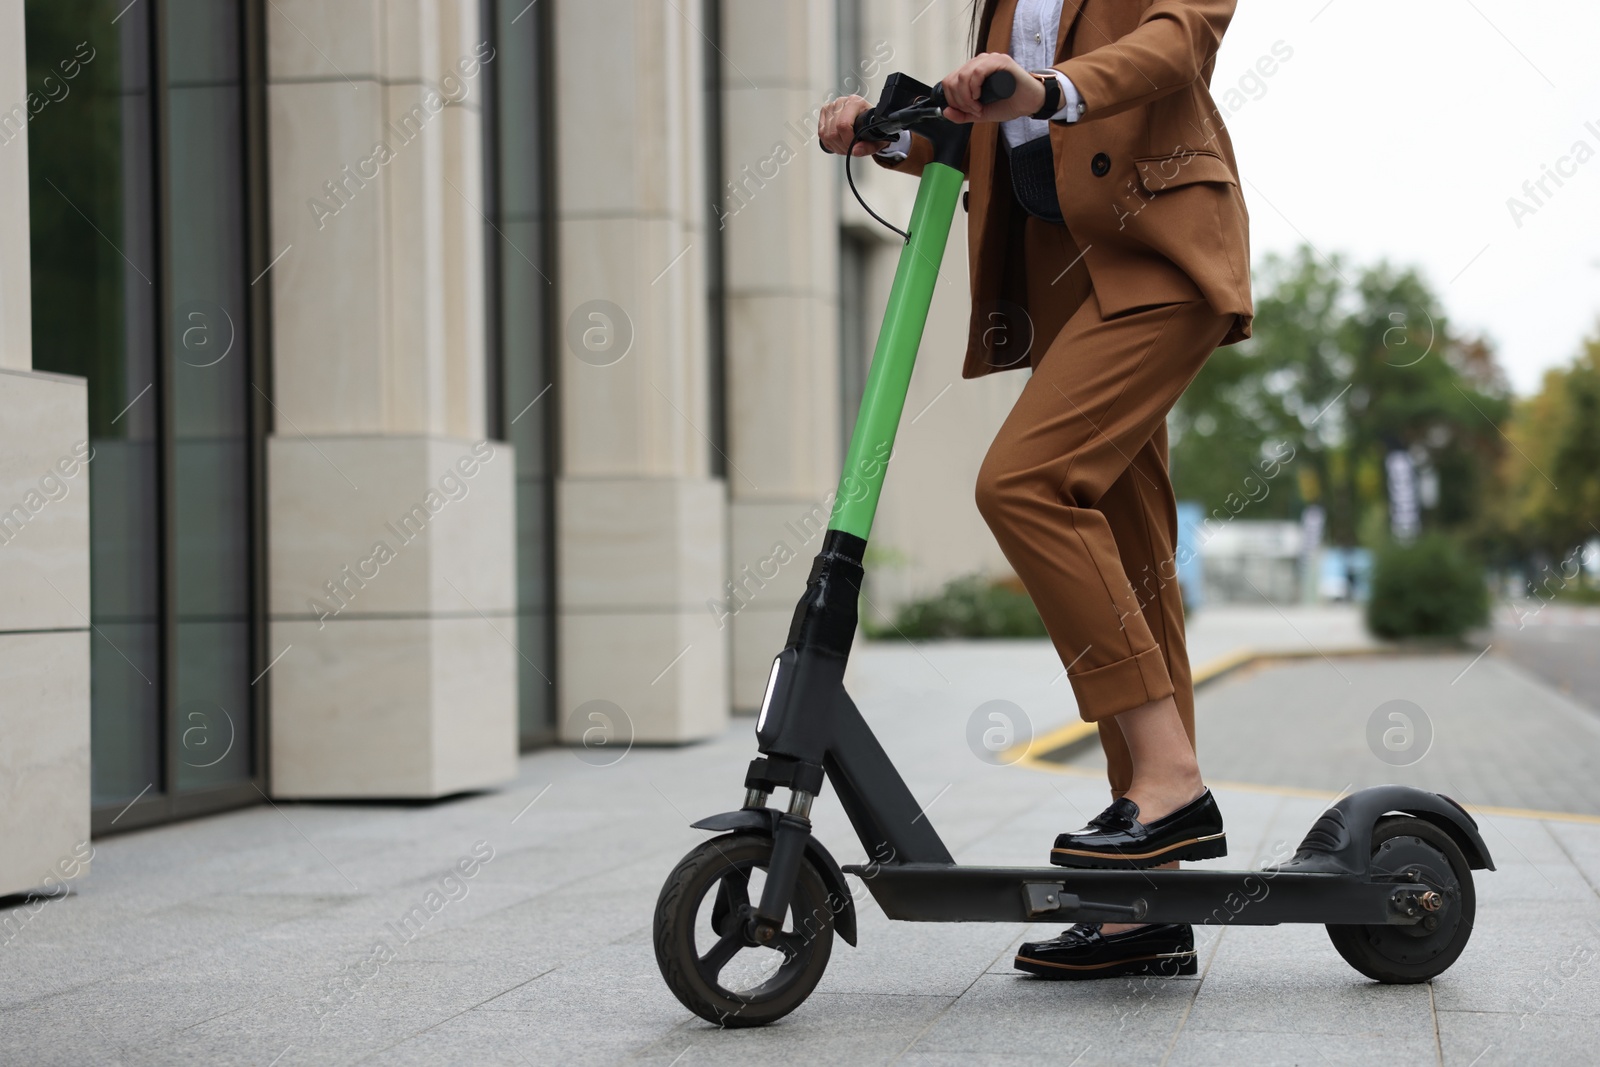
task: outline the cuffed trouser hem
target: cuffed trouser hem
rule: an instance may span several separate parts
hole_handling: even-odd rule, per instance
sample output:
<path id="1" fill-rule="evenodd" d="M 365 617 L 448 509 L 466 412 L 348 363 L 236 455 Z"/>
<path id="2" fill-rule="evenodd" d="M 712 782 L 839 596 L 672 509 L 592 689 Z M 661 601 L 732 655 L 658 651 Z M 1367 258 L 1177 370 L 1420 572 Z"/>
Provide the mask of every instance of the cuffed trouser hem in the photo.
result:
<path id="1" fill-rule="evenodd" d="M 1097 722 L 1175 693 L 1161 648 L 1155 647 L 1114 663 L 1079 673 L 1068 673 L 1083 721 Z"/>

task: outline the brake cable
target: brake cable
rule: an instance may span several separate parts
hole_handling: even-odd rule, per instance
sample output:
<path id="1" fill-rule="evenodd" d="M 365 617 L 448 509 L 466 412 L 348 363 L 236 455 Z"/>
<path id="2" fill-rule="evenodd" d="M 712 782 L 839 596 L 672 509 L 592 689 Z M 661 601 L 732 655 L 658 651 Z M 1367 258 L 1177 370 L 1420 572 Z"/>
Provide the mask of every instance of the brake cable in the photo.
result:
<path id="1" fill-rule="evenodd" d="M 885 139 L 883 127 L 897 126 L 896 134 L 908 128 L 914 123 L 941 116 L 943 109 L 933 103 L 931 97 L 924 97 L 905 108 L 870 122 L 855 133 L 851 143 L 845 154 L 845 171 L 850 190 L 863 209 L 876 221 L 901 237 L 904 242 L 910 242 L 910 235 L 877 213 L 864 198 L 855 184 L 851 167 L 854 158 L 853 149 L 859 142 Z"/>
<path id="2" fill-rule="evenodd" d="M 911 238 L 908 232 L 899 228 L 877 213 L 867 202 L 859 191 L 854 181 L 850 163 L 854 159 L 853 148 L 864 139 L 858 132 L 854 137 L 845 156 L 845 171 L 850 190 L 863 209 L 877 222 L 899 235 L 907 244 Z"/>

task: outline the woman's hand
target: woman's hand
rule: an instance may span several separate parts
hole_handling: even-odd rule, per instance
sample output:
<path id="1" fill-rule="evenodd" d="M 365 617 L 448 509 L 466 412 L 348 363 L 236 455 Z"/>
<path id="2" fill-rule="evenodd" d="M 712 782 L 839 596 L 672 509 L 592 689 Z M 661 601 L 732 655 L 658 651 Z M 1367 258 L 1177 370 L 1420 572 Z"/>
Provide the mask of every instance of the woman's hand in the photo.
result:
<path id="1" fill-rule="evenodd" d="M 957 123 L 1000 122 L 1034 114 L 1044 105 L 1045 91 L 1040 82 L 1006 53 L 983 53 L 968 61 L 942 81 L 948 105 L 944 113 L 946 118 Z M 985 105 L 978 102 L 983 83 L 988 76 L 1002 70 L 1010 72 L 1016 80 L 1016 88 L 1012 96 L 1007 99 Z"/>
<path id="2" fill-rule="evenodd" d="M 824 105 L 818 119 L 818 139 L 825 148 L 836 155 L 848 152 L 854 137 L 854 124 L 857 117 L 872 106 L 870 102 L 859 96 L 852 95 L 836 99 Z M 855 145 L 853 155 L 865 156 L 882 150 L 889 143 L 882 141 L 864 141 Z"/>

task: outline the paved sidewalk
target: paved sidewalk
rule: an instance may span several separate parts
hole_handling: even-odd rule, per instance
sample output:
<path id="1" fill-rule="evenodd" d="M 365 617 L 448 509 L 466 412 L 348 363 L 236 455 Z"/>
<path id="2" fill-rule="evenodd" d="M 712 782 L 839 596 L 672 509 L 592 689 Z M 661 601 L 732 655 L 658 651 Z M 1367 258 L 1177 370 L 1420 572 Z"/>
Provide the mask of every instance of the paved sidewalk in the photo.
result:
<path id="1" fill-rule="evenodd" d="M 1445 793 L 1478 806 L 1594 815 L 1600 812 L 1600 716 L 1543 684 L 1516 665 L 1492 654 L 1480 657 L 1470 653 L 1416 657 L 1316 658 L 1254 664 L 1197 693 L 1196 714 L 1201 765 L 1210 779 L 1330 793 L 1393 782 Z M 1103 765 L 1097 744 L 1071 760 L 1077 767 L 1098 769 Z M 1293 736 L 1295 745 L 1286 751 L 1285 736 Z"/>
<path id="2" fill-rule="evenodd" d="M 941 1063 L 1468 1065 L 1592 1063 L 1600 1029 L 1600 818 L 1488 816 L 1480 820 L 1500 871 L 1479 873 L 1477 933 L 1458 965 L 1429 985 L 1384 988 L 1363 980 L 1337 956 L 1320 927 L 1201 929 L 1202 974 L 1188 979 L 1057 984 L 1015 977 L 1009 960 L 1028 927 L 892 924 L 867 902 L 857 949 L 838 943 L 819 991 L 789 1019 L 761 1031 L 720 1031 L 692 1017 L 668 994 L 656 970 L 649 935 L 650 912 L 665 873 L 703 837 L 688 822 L 738 804 L 753 724 L 739 719 L 722 739 L 682 749 L 636 749 L 612 767 L 590 766 L 565 749 L 525 757 L 515 786 L 441 804 L 269 806 L 99 841 L 92 874 L 72 896 L 45 904 L 0 941 L 0 1062 L 24 1064 L 592 1064 Z M 968 719 L 985 700 L 1013 699 L 1046 726 L 1070 714 L 1070 695 L 1045 647 L 871 644 L 852 663 L 851 689 L 953 852 L 964 862 L 1039 864 L 1053 834 L 1102 808 L 1105 788 L 1094 766 L 1048 772 L 986 764 L 967 748 Z M 1328 739 L 1303 727 L 1348 686 L 1310 660 L 1289 669 L 1325 673 L 1294 683 L 1295 725 L 1266 718 L 1239 727 L 1272 767 L 1301 768 L 1285 787 L 1231 768 L 1241 786 L 1220 788 L 1233 855 L 1217 865 L 1256 866 L 1297 841 L 1349 772 L 1364 748 L 1331 756 Z M 1439 727 L 1436 755 L 1464 799 L 1515 798 L 1543 775 L 1548 751 L 1505 750 L 1503 782 L 1485 759 L 1446 763 L 1457 720 L 1429 708 Z M 1487 657 L 1456 688 L 1534 725 L 1559 714 L 1559 694 Z M 1384 663 L 1376 693 L 1411 692 L 1452 668 L 1441 656 Z M 815 808 L 819 833 L 844 863 L 862 858 L 845 820 L 826 794 Z M 1224 736 L 1211 704 L 1266 683 L 1269 671 L 1219 683 L 1205 698 L 1201 728 Z M 1588 793 L 1576 792 L 1568 809 L 1600 815 Z"/>

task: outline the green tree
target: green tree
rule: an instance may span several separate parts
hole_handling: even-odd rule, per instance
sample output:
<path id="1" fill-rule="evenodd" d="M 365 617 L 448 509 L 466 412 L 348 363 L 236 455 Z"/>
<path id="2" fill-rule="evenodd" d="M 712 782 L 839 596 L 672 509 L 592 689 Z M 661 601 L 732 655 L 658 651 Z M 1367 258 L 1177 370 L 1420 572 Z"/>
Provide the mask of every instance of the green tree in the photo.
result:
<path id="1" fill-rule="evenodd" d="M 1437 297 L 1414 269 L 1398 270 L 1385 263 L 1357 270 L 1339 258 L 1323 258 L 1304 247 L 1290 257 L 1268 256 L 1258 271 L 1254 337 L 1214 354 L 1176 409 L 1172 419 L 1174 485 L 1180 498 L 1197 500 L 1214 515 L 1267 455 L 1293 450 L 1293 459 L 1249 517 L 1294 517 L 1309 502 L 1326 508 L 1328 540 L 1344 545 L 1380 541 L 1388 510 L 1384 459 L 1392 449 L 1406 450 L 1439 496 L 1424 515 L 1425 527 L 1488 540 L 1486 504 L 1504 445 L 1499 428 L 1509 413 L 1509 392 L 1487 343 L 1453 334 Z"/>
<path id="2" fill-rule="evenodd" d="M 1259 478 L 1263 458 L 1294 450 L 1287 477 L 1275 478 L 1265 498 L 1250 506 L 1251 518 L 1283 518 L 1297 515 L 1306 496 L 1318 496 L 1320 458 L 1313 457 L 1306 476 L 1307 442 L 1317 442 L 1327 427 L 1316 417 L 1341 388 L 1345 367 L 1335 341 L 1343 315 L 1337 310 L 1342 288 L 1338 262 L 1319 262 L 1306 247 L 1292 257 L 1268 256 L 1260 270 L 1253 339 L 1217 350 L 1194 381 L 1171 416 L 1174 479 L 1179 498 L 1200 501 L 1208 513 L 1227 513 L 1228 496 L 1247 492 L 1247 479 Z"/>
<path id="3" fill-rule="evenodd" d="M 1546 372 L 1539 394 L 1519 402 L 1507 433 L 1515 447 L 1506 456 L 1502 474 L 1509 505 L 1504 511 L 1507 520 L 1502 529 L 1510 542 L 1527 553 L 1562 559 L 1577 545 L 1600 535 L 1595 525 L 1600 519 L 1600 338 L 1600 333 L 1584 342 L 1580 354 L 1570 365 Z"/>
<path id="4" fill-rule="evenodd" d="M 1438 482 L 1438 502 L 1424 517 L 1426 527 L 1463 534 L 1475 542 L 1484 536 L 1485 503 L 1505 443 L 1500 430 L 1510 413 L 1509 389 L 1486 341 L 1455 336 L 1436 297 L 1414 270 L 1397 271 L 1385 263 L 1363 271 L 1356 284 L 1357 305 L 1345 321 L 1342 345 L 1352 358 L 1349 390 L 1343 401 L 1348 429 L 1346 445 L 1357 468 L 1370 465 L 1382 472 L 1385 454 L 1397 449 L 1409 452 L 1418 469 Z M 1387 510 L 1387 486 L 1375 496 L 1357 493 L 1352 518 L 1358 530 L 1368 509 Z"/>

